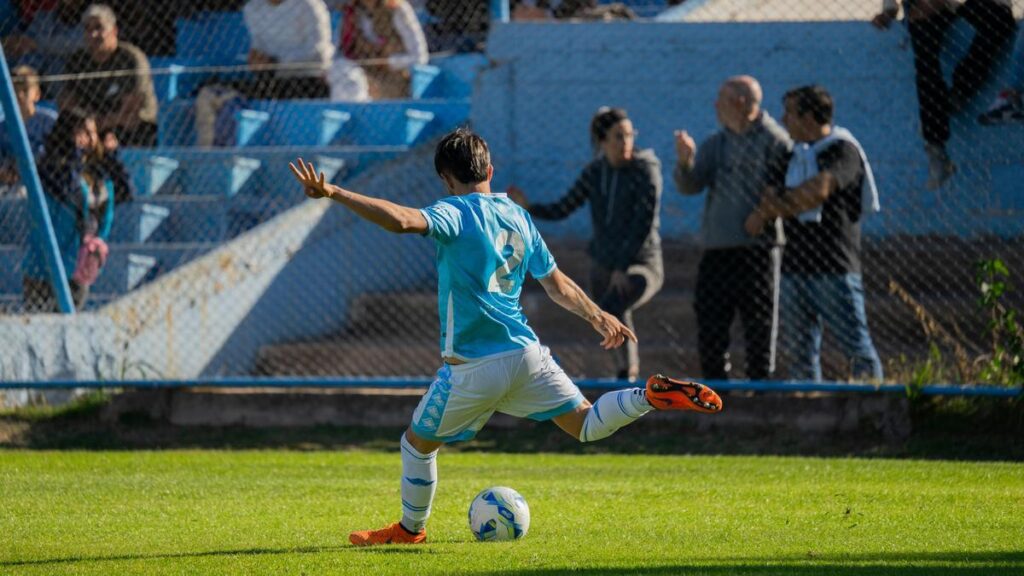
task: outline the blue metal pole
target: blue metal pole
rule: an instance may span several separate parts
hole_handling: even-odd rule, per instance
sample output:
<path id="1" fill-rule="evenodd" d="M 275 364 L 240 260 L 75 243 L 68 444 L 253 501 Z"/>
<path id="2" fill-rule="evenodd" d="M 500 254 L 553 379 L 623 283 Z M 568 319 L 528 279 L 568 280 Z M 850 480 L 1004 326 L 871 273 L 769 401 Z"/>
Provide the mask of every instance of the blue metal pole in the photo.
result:
<path id="1" fill-rule="evenodd" d="M 505 23 L 509 22 L 510 16 L 509 0 L 490 0 L 491 19 Z"/>
<path id="2" fill-rule="evenodd" d="M 19 174 L 27 189 L 31 216 L 32 230 L 29 241 L 41 247 L 60 310 L 66 314 L 74 314 L 74 307 L 66 273 L 56 240 L 33 155 L 17 103 L 10 71 L 2 46 L 0 46 L 0 74 L 3 84 L 0 90 L 0 100 L 6 120 L 6 129 L 16 157 Z"/>

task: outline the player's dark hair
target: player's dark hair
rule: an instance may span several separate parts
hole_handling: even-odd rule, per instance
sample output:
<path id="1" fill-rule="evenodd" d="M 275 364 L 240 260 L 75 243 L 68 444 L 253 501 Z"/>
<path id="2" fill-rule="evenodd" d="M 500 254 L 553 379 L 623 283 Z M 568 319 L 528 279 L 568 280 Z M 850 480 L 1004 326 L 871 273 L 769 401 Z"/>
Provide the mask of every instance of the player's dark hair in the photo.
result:
<path id="1" fill-rule="evenodd" d="M 464 184 L 473 184 L 486 181 L 490 158 L 489 149 L 483 138 L 465 128 L 459 128 L 444 137 L 436 147 L 434 163 L 438 175 L 443 176 L 447 174 Z"/>
<path id="2" fill-rule="evenodd" d="M 593 117 L 590 124 L 590 132 L 592 145 L 596 148 L 600 142 L 605 140 L 610 129 L 617 124 L 625 120 L 629 119 L 626 110 L 620 108 L 600 107 Z"/>
<path id="3" fill-rule="evenodd" d="M 783 97 L 783 103 L 792 99 L 796 108 L 796 113 L 801 116 L 810 113 L 817 123 L 824 125 L 832 123 L 834 107 L 833 98 L 825 88 L 819 85 L 808 85 L 789 90 Z"/>

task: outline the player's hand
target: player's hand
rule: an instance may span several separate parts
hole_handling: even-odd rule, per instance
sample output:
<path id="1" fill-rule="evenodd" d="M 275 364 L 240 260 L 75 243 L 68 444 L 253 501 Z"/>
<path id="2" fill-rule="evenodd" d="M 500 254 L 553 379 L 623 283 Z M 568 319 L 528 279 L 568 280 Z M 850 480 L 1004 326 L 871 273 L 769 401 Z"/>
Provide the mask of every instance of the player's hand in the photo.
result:
<path id="1" fill-rule="evenodd" d="M 616 270 L 613 271 L 609 280 L 609 289 L 615 291 L 617 294 L 622 295 L 628 291 L 629 287 L 629 279 L 628 274 L 624 271 Z"/>
<path id="2" fill-rule="evenodd" d="M 696 143 L 686 130 L 676 130 L 674 133 L 676 151 L 678 162 L 686 166 L 692 166 L 696 151 Z"/>
<path id="3" fill-rule="evenodd" d="M 606 312 L 602 311 L 598 318 L 593 321 L 592 325 L 603 337 L 601 344 L 602 348 L 608 350 L 616 348 L 624 344 L 626 340 L 637 341 L 635 334 L 618 319 L 614 316 Z"/>
<path id="4" fill-rule="evenodd" d="M 331 196 L 330 190 L 323 172 L 317 172 L 312 163 L 306 162 L 299 157 L 295 163 L 288 163 L 293 174 L 302 186 L 307 197 L 313 199 L 317 199 Z M 296 162 L 298 166 L 302 168 L 296 167 Z"/>
<path id="5" fill-rule="evenodd" d="M 506 191 L 509 198 L 519 206 L 525 209 L 529 209 L 529 203 L 523 190 L 514 185 L 509 185 Z"/>

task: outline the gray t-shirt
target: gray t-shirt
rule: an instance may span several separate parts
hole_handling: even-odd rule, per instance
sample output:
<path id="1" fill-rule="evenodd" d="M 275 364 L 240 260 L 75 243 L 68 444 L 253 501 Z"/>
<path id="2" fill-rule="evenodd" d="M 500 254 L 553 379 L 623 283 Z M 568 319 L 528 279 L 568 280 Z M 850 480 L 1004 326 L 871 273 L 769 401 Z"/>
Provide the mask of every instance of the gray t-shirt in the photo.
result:
<path id="1" fill-rule="evenodd" d="M 678 190 L 683 194 L 692 195 L 708 190 L 703 216 L 702 235 L 705 248 L 713 249 L 752 246 L 764 241 L 763 238 L 751 237 L 744 229 L 745 220 L 758 206 L 765 188 L 772 185 L 781 192 L 784 188 L 786 165 L 792 150 L 792 142 L 785 130 L 764 111 L 749 129 L 741 134 L 724 129 L 715 133 L 699 146 L 692 169 L 677 163 L 673 175 Z"/>

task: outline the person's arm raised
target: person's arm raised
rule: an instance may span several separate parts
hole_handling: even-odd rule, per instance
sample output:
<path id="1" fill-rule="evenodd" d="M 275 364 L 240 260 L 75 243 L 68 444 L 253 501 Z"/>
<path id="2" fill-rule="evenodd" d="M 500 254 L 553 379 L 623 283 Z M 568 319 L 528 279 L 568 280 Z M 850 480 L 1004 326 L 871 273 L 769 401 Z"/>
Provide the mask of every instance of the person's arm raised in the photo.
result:
<path id="1" fill-rule="evenodd" d="M 289 163 L 289 167 L 303 188 L 307 197 L 314 199 L 328 198 L 343 205 L 362 218 L 388 231 L 396 233 L 414 233 L 423 234 L 428 231 L 428 223 L 422 213 L 417 209 L 400 205 L 386 200 L 367 196 L 327 183 L 323 172 L 317 172 L 312 163 L 306 162 L 300 158 L 294 163 Z"/>

